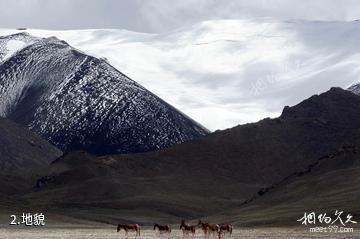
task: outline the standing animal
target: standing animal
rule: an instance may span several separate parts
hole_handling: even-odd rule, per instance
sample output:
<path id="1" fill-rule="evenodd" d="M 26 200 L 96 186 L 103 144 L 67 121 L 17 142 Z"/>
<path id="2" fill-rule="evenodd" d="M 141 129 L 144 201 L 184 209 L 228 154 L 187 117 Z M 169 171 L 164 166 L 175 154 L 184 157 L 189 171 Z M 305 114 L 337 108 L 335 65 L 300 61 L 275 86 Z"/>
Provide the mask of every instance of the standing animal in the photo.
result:
<path id="1" fill-rule="evenodd" d="M 118 224 L 117 228 L 117 232 L 118 232 L 122 229 L 126 230 L 125 231 L 125 235 L 127 239 L 128 235 L 128 231 L 132 231 L 137 233 L 136 234 L 135 238 L 137 238 L 138 235 L 140 238 L 140 226 L 137 224 Z"/>
<path id="2" fill-rule="evenodd" d="M 196 226 L 191 225 L 187 225 L 184 220 L 181 221 L 180 229 L 183 233 L 183 237 L 187 236 L 191 233 L 193 238 L 196 232 Z"/>
<path id="3" fill-rule="evenodd" d="M 208 229 L 207 227 L 208 223 L 203 223 L 200 219 L 198 222 L 198 226 L 200 226 L 204 234 L 204 237 L 207 238 L 208 236 Z"/>
<path id="4" fill-rule="evenodd" d="M 213 224 L 205 223 L 200 220 L 199 219 L 198 226 L 202 226 L 201 227 L 204 233 L 205 237 L 206 238 L 212 234 L 214 236 L 215 236 L 219 235 L 220 238 L 220 227 L 218 224 Z"/>
<path id="5" fill-rule="evenodd" d="M 225 234 L 228 233 L 229 233 L 230 237 L 232 236 L 233 226 L 230 224 L 223 224 L 221 225 L 220 226 L 219 239 L 220 239 L 222 234 L 224 235 L 224 239 L 225 238 Z"/>
<path id="6" fill-rule="evenodd" d="M 168 225 L 163 225 L 155 224 L 153 230 L 157 230 L 156 229 L 158 230 L 160 234 L 166 233 L 170 235 L 171 231 L 171 227 Z"/>

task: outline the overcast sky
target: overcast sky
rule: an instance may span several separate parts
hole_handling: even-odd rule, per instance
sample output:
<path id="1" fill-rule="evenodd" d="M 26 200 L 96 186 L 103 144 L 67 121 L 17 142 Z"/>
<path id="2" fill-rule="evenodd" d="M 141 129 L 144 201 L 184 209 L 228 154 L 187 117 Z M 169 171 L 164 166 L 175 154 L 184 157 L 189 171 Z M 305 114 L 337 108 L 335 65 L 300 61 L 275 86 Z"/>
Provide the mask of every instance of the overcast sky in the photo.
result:
<path id="1" fill-rule="evenodd" d="M 95 28 L 121 28 L 144 32 L 163 32 L 186 25 L 192 24 L 199 21 L 212 19 L 227 18 L 260 17 L 293 18 L 315 20 L 344 20 L 348 21 L 360 18 L 360 5 L 358 0 L 241 0 L 118 0 L 0 0 L 0 28 L 14 28 L 21 27 L 51 29 L 72 29 Z"/>

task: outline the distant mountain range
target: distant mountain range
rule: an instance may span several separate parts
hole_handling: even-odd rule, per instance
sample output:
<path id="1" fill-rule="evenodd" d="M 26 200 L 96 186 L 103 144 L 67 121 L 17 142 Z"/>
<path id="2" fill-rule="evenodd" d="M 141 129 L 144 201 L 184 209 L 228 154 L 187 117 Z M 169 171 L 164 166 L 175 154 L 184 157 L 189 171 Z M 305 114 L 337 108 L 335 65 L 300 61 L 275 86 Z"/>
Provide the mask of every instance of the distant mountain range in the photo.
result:
<path id="1" fill-rule="evenodd" d="M 0 115 L 24 125 L 64 151 L 77 150 L 81 149 L 99 155 L 115 153 L 137 153 L 161 149 L 206 135 L 208 131 L 197 123 L 111 66 L 104 60 L 89 56 L 73 48 L 66 43 L 54 37 L 48 38 L 37 38 L 24 33 L 0 37 Z"/>
<path id="2" fill-rule="evenodd" d="M 360 47 L 358 43 L 360 36 L 360 21 L 331 21 L 285 20 L 266 18 L 245 18 L 226 20 L 220 19 L 202 22 L 158 34 L 142 33 L 119 29 L 51 30 L 26 29 L 31 35 L 45 37 L 55 36 L 87 54 L 100 58 L 104 57 L 116 68 L 183 112 L 212 131 L 229 128 L 239 124 L 255 122 L 266 117 L 279 117 L 284 105 L 293 105 L 310 96 L 324 92 L 333 86 L 347 88 L 360 80 L 358 69 Z M 0 36 L 20 32 L 14 29 L 0 29 Z"/>
<path id="3" fill-rule="evenodd" d="M 344 186 L 341 177 L 346 177 L 339 170 L 346 169 L 353 176 L 359 164 L 358 158 L 360 138 L 360 96 L 338 88 L 333 88 L 328 92 L 313 96 L 293 107 L 285 107 L 280 118 L 262 120 L 256 123 L 238 126 L 227 130 L 216 132 L 202 138 L 159 151 L 132 155 L 114 155 L 99 157 L 93 156 L 85 152 L 71 152 L 54 161 L 37 181 L 37 189 L 30 195 L 34 202 L 40 199 L 56 211 L 66 211 L 76 217 L 87 217 L 112 223 L 127 219 L 144 223 L 161 218 L 176 222 L 180 217 L 195 218 L 212 215 L 213 220 L 233 221 L 238 224 L 271 223 L 290 224 L 295 225 L 297 217 L 301 215 L 306 205 L 315 210 L 323 209 L 330 212 L 333 208 L 351 209 L 353 214 L 360 213 L 360 209 L 352 204 L 355 197 L 360 191 L 359 184 L 354 184 L 350 181 Z M 308 198 L 312 200 L 312 204 L 296 204 L 298 209 L 290 209 L 283 214 L 284 219 L 275 219 L 285 205 L 276 199 L 294 195 L 293 200 Z M 325 196 L 327 192 L 337 192 L 332 201 L 332 196 L 325 198 L 314 196 L 314 181 L 326 178 L 329 172 L 335 173 L 328 188 L 325 187 L 326 182 L 322 181 L 321 195 Z M 295 183 L 300 180 L 304 193 L 298 193 Z M 257 205 L 264 211 L 270 210 L 269 219 L 260 211 L 256 209 Z M 351 197 L 347 192 L 341 190 L 343 186 L 352 190 Z M 84 207 L 93 210 L 87 214 Z M 269 197 L 269 204 L 262 199 Z M 242 215 L 234 215 L 234 209 Z M 112 212 L 111 216 L 106 215 L 107 210 Z M 146 211 L 146 215 L 141 214 Z"/>

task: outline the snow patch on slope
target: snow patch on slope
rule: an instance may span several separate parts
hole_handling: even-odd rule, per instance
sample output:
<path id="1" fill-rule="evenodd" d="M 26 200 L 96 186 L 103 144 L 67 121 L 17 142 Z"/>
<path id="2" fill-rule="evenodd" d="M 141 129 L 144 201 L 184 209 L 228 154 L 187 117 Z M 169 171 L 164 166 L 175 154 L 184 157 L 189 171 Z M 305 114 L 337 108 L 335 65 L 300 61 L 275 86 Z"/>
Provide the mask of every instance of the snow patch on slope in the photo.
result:
<path id="1" fill-rule="evenodd" d="M 3 59 L 4 60 L 11 57 L 13 54 L 25 47 L 26 43 L 22 41 L 16 40 L 10 40 L 9 42 L 8 40 L 6 47 L 4 48 L 8 49 L 4 52 L 6 52 L 6 54 Z"/>
<path id="2" fill-rule="evenodd" d="M 35 40 L 36 39 L 30 36 L 26 33 L 20 33 L 18 34 L 13 35 L 10 37 L 0 37 L 0 63 L 5 61 L 10 58 L 17 52 L 21 50 L 30 44 L 32 44 Z"/>
<path id="3" fill-rule="evenodd" d="M 360 83 L 356 83 L 358 84 L 355 84 L 348 88 L 348 90 L 349 90 L 358 95 L 360 95 Z"/>

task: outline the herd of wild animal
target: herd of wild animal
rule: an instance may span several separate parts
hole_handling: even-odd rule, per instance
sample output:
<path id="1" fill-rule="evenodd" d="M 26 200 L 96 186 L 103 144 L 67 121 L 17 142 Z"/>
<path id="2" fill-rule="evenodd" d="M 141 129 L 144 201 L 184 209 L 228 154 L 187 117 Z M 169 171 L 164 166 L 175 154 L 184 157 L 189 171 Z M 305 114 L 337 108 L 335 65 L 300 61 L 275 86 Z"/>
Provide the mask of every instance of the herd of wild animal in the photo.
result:
<path id="1" fill-rule="evenodd" d="M 231 237 L 233 229 L 233 226 L 229 224 L 221 224 L 223 225 L 205 223 L 199 220 L 197 225 L 189 225 L 185 223 L 185 220 L 182 220 L 180 226 L 180 230 L 182 230 L 184 238 L 190 236 L 194 237 L 196 232 L 196 228 L 200 228 L 204 234 L 205 238 L 211 237 L 217 237 L 220 239 L 224 236 L 224 239 L 227 232 Z M 125 231 L 125 235 L 127 239 L 129 230 L 136 233 L 135 239 L 138 235 L 140 238 L 140 226 L 137 224 L 118 224 L 117 229 L 117 233 L 122 229 Z M 170 225 L 163 225 L 155 224 L 152 230 L 158 230 L 160 234 L 166 234 L 170 237 L 171 233 L 171 229 Z"/>

